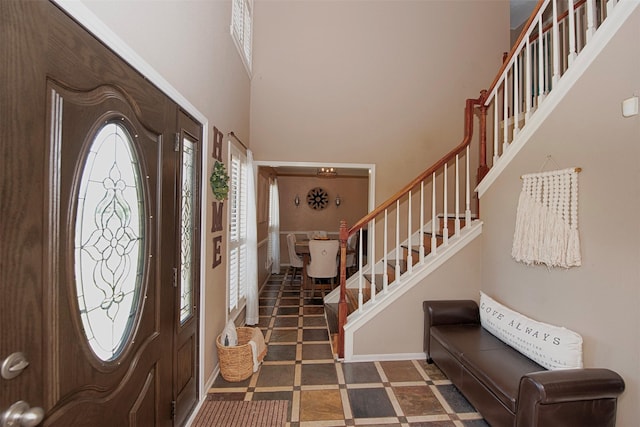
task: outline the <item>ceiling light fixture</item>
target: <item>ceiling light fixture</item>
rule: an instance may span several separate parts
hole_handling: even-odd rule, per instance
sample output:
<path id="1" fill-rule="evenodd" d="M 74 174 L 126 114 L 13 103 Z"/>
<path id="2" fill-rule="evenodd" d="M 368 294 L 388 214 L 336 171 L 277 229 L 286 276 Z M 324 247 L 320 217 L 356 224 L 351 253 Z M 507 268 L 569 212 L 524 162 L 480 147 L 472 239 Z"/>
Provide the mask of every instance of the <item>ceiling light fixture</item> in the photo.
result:
<path id="1" fill-rule="evenodd" d="M 321 177 L 334 177 L 337 175 L 337 171 L 332 167 L 322 167 L 317 170 L 317 175 Z"/>

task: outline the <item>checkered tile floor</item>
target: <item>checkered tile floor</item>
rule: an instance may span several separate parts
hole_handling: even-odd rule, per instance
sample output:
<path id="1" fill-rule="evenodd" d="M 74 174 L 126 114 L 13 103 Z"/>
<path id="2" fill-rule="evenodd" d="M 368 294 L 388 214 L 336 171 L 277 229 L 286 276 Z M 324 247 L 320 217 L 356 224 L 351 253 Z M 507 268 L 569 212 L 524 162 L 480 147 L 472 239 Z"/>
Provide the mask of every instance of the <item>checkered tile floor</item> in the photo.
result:
<path id="1" fill-rule="evenodd" d="M 334 360 L 320 295 L 330 291 L 329 287 L 317 289 L 317 299 L 311 298 L 310 291 L 301 291 L 299 279 L 290 284 L 290 276 L 275 275 L 263 290 L 260 299 L 260 327 L 268 344 L 268 353 L 260 369 L 245 381 L 230 384 L 219 375 L 209 392 L 209 398 L 217 400 L 286 400 L 290 401 L 287 427 L 305 427 L 373 425 L 416 427 L 488 426 L 481 416 L 434 365 L 429 365 L 423 360 L 343 363 Z"/>

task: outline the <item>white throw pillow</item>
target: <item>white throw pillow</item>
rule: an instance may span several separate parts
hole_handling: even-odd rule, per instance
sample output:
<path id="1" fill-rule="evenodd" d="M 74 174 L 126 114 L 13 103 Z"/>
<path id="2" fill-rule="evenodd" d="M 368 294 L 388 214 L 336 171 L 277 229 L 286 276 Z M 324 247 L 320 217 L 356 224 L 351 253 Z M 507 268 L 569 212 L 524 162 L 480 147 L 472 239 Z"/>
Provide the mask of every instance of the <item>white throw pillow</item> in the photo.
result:
<path id="1" fill-rule="evenodd" d="M 238 342 L 237 331 L 234 322 L 229 319 L 221 335 L 221 344 L 224 346 L 237 346 Z"/>
<path id="2" fill-rule="evenodd" d="M 582 346 L 583 340 L 581 335 L 568 329 L 536 321 L 510 309 L 480 291 L 480 317 L 482 326 L 491 333 L 504 342 L 544 367 L 551 370 L 558 369 L 583 368 L 582 355 Z"/>

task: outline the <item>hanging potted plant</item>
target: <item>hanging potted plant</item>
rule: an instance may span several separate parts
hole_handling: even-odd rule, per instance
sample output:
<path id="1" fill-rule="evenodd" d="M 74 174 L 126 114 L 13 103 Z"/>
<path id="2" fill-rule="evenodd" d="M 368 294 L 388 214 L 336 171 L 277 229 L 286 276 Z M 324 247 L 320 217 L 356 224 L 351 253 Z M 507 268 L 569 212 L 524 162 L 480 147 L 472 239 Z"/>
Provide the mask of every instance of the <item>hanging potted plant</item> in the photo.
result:
<path id="1" fill-rule="evenodd" d="M 214 196 L 218 201 L 222 201 L 226 199 L 228 195 L 229 189 L 228 180 L 229 182 L 229 177 L 226 172 L 225 164 L 216 160 L 210 178 L 210 183 Z"/>

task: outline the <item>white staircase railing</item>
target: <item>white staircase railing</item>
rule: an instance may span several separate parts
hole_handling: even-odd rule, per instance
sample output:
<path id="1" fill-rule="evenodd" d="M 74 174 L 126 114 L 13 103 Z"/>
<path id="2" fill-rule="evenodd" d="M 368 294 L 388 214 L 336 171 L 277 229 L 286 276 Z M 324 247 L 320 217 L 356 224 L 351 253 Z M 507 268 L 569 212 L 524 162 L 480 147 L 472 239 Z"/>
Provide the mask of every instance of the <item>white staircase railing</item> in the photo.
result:
<path id="1" fill-rule="evenodd" d="M 484 169 L 485 174 L 504 159 L 508 162 L 512 148 L 527 124 L 535 118 L 536 113 L 543 105 L 552 92 L 559 87 L 563 77 L 573 67 L 578 57 L 593 40 L 597 31 L 620 5 L 638 0 L 540 0 L 524 29 L 487 92 L 486 97 L 481 108 L 488 116 L 486 133 L 489 144 L 481 149 L 489 159 L 488 166 Z M 479 190 L 481 195 L 487 183 L 483 182 Z"/>
<path id="2" fill-rule="evenodd" d="M 456 155 L 454 160 L 443 165 L 384 210 L 382 214 L 371 219 L 362 229 L 368 230 L 369 247 L 365 248 L 362 232 L 360 233 L 357 254 L 360 269 L 356 272 L 358 285 L 357 300 L 357 311 L 362 312 L 365 302 L 375 302 L 377 293 L 387 293 L 390 285 L 402 282 L 404 276 L 411 274 L 415 267 L 426 262 L 449 244 L 449 240 L 458 236 L 461 231 L 461 224 L 470 227 L 472 217 L 471 208 L 471 173 L 469 157 L 469 146 L 463 152 Z M 363 269 L 362 261 L 366 258 L 373 262 L 371 268 Z M 382 253 L 381 259 L 368 255 L 367 250 L 372 254 Z M 455 182 L 455 187 L 449 186 L 450 174 Z M 382 233 L 381 244 L 376 238 L 376 233 Z M 394 242 L 394 246 L 391 250 L 388 245 L 389 240 Z M 425 218 L 425 210 L 430 212 L 430 217 Z M 390 224 L 389 217 L 395 218 L 395 222 Z M 465 184 L 461 187 L 460 182 L 462 178 Z M 464 204 L 464 211 L 459 207 Z M 460 167 L 461 162 L 465 168 Z M 417 198 L 417 203 L 412 200 Z M 443 237 L 438 241 L 439 236 Z"/>

